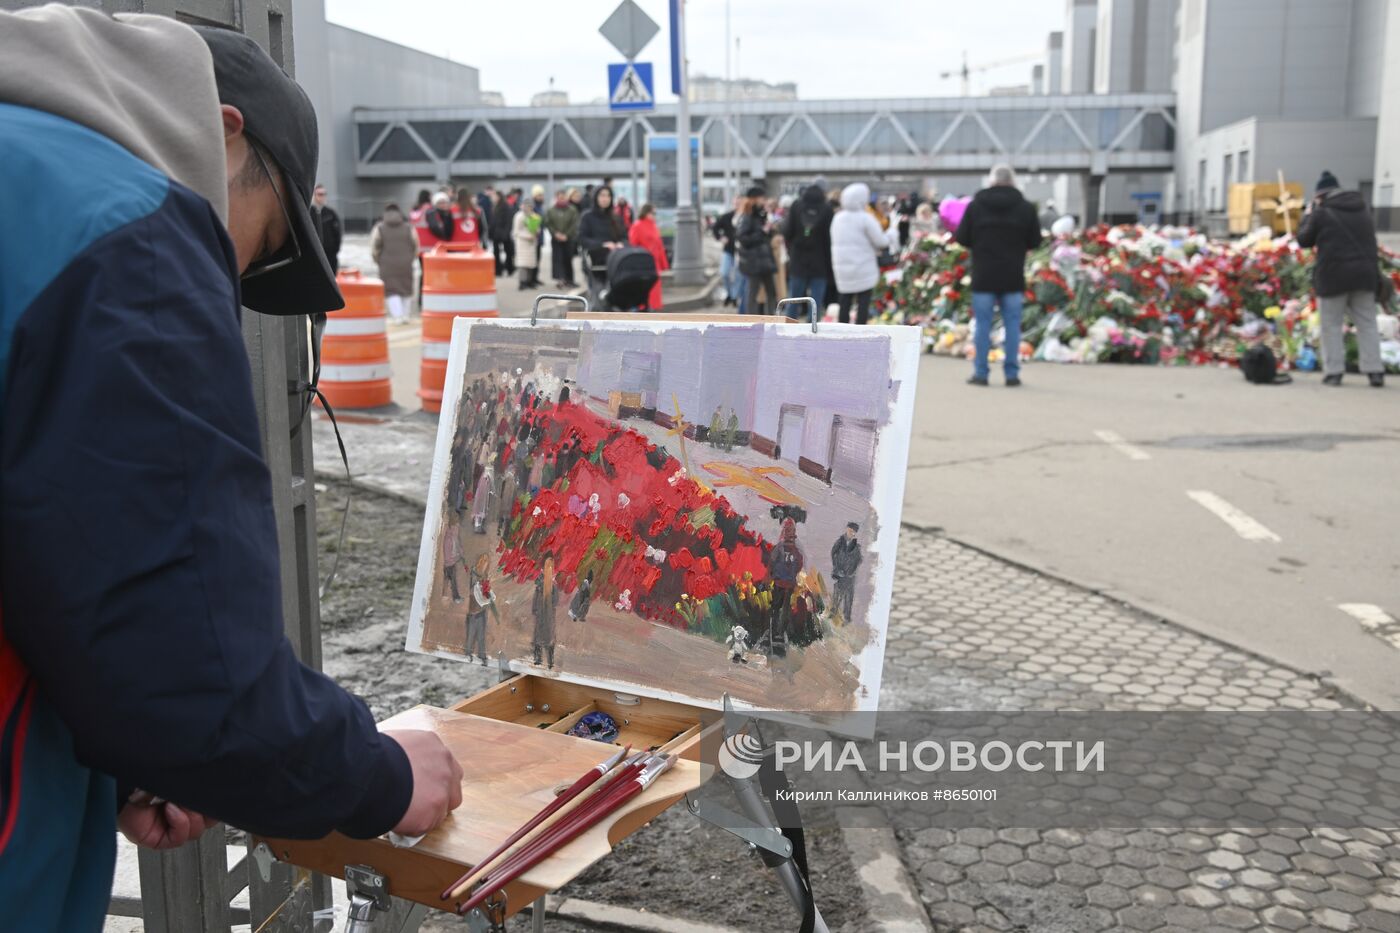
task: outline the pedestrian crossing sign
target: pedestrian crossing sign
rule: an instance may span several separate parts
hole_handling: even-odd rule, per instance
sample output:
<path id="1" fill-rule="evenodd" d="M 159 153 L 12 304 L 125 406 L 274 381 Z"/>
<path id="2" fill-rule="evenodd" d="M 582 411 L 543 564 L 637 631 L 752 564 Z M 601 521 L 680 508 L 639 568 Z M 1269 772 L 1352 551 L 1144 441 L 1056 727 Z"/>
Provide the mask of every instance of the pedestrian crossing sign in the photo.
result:
<path id="1" fill-rule="evenodd" d="M 612 111 L 649 111 L 654 109 L 655 100 L 652 63 L 626 62 L 608 65 L 609 106 Z"/>

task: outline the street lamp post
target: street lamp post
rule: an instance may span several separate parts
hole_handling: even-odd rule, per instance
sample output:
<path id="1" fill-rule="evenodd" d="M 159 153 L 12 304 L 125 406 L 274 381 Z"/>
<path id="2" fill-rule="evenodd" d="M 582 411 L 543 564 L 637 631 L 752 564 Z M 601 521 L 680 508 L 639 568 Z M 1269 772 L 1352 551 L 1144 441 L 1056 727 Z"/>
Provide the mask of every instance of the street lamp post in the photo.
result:
<path id="1" fill-rule="evenodd" d="M 677 64 L 681 78 L 678 92 L 677 145 L 677 180 L 678 184 L 676 226 L 674 280 L 679 285 L 700 285 L 703 281 L 702 251 L 699 229 L 699 216 L 691 194 L 690 128 L 688 68 L 684 22 L 685 16 L 685 0 L 673 0 Z"/>
<path id="2" fill-rule="evenodd" d="M 731 34 L 730 0 L 725 1 L 725 99 L 724 128 L 724 188 L 726 210 L 733 201 L 734 197 L 731 178 L 732 166 L 732 141 L 731 137 L 732 111 Z"/>
<path id="3" fill-rule="evenodd" d="M 555 186 L 554 175 L 554 150 L 553 141 L 555 130 L 553 119 L 549 121 L 550 126 L 549 130 L 547 159 L 548 165 L 547 171 L 548 183 L 548 192 L 547 197 L 553 198 Z M 553 96 L 554 84 L 554 79 L 552 75 L 549 79 L 549 90 L 548 101 L 551 108 L 555 107 L 555 101 Z"/>

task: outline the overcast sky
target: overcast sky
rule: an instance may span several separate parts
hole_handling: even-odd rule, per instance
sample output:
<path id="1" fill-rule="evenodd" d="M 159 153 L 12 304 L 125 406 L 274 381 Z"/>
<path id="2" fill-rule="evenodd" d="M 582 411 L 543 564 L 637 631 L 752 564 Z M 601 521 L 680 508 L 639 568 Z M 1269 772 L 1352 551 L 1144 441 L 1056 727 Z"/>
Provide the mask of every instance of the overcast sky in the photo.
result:
<path id="1" fill-rule="evenodd" d="M 957 69 L 965 49 L 972 66 L 1043 52 L 1047 33 L 1063 26 L 1064 0 L 731 0 L 731 35 L 741 41 L 735 74 L 773 82 L 794 81 L 805 99 L 957 95 L 959 80 L 939 78 L 940 71 Z M 502 92 L 511 106 L 527 104 L 532 94 L 547 89 L 550 76 L 578 104 L 605 95 L 606 64 L 622 59 L 597 30 L 620 0 L 324 0 L 328 20 L 479 68 L 482 89 Z M 724 74 L 726 0 L 688 0 L 687 27 L 691 73 Z M 637 59 L 655 63 L 659 100 L 669 99 L 667 0 L 636 0 L 662 29 Z M 995 86 L 1028 83 L 1032 60 L 972 75 L 974 94 Z"/>

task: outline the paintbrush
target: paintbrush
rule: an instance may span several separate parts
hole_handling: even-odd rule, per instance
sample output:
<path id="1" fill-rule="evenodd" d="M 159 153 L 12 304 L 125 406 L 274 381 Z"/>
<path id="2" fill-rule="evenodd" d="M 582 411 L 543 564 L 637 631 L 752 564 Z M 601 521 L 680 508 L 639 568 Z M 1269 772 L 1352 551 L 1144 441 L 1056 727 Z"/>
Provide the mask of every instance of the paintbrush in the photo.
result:
<path id="1" fill-rule="evenodd" d="M 493 893 L 501 889 L 550 856 L 608 815 L 618 810 L 629 800 L 644 790 L 674 764 L 674 757 L 666 754 L 648 756 L 641 771 L 629 777 L 622 777 L 610 783 L 607 789 L 593 796 L 569 818 L 524 846 L 483 879 L 472 896 L 456 910 L 460 915 L 480 905 Z"/>
<path id="2" fill-rule="evenodd" d="M 502 865 L 517 858 L 522 852 L 535 846 L 537 842 L 578 817 L 602 799 L 619 784 L 637 775 L 650 757 L 650 752 L 639 752 L 615 769 L 601 782 L 589 788 L 525 836 L 518 844 L 515 850 L 499 858 L 497 862 L 484 871 L 474 870 L 471 877 L 465 882 L 455 885 L 450 893 L 452 897 L 460 897 L 471 887 L 488 883 L 499 871 Z"/>
<path id="3" fill-rule="evenodd" d="M 581 795 L 599 780 L 615 769 L 632 748 L 630 744 L 612 756 L 590 769 L 528 821 L 516 830 L 484 859 L 445 890 L 441 895 L 443 901 L 459 895 L 485 871 L 490 870 L 494 862 L 513 845 L 531 833 Z M 613 778 L 619 777 L 635 763 L 639 765 L 644 753 L 639 754 L 621 768 Z"/>

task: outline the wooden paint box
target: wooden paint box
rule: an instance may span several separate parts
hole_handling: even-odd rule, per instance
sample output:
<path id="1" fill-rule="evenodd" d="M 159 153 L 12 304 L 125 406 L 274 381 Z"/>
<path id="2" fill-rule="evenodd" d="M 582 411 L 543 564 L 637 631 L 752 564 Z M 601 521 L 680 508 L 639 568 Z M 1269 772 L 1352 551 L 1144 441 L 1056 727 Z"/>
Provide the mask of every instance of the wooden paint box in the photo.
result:
<path id="1" fill-rule="evenodd" d="M 552 677 L 520 674 L 444 709 L 417 706 L 382 723 L 383 728 L 428 729 L 439 733 L 464 769 L 463 804 L 443 824 L 412 847 L 395 847 L 387 839 L 357 840 L 336 834 L 315 841 L 263 839 L 277 859 L 343 879 L 346 866 L 367 866 L 386 878 L 389 895 L 443 910 L 454 910 L 458 901 L 443 901 L 439 895 L 587 769 L 614 754 L 621 745 L 672 752 L 679 758 L 652 786 L 507 887 L 504 915 L 509 917 L 546 893 L 559 889 L 610 852 L 613 846 L 705 782 L 711 769 L 699 763 L 701 733 L 721 727 L 719 712 L 564 682 Z M 621 728 L 616 745 L 569 736 L 566 732 L 583 714 L 597 710 L 611 714 Z"/>

